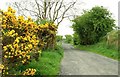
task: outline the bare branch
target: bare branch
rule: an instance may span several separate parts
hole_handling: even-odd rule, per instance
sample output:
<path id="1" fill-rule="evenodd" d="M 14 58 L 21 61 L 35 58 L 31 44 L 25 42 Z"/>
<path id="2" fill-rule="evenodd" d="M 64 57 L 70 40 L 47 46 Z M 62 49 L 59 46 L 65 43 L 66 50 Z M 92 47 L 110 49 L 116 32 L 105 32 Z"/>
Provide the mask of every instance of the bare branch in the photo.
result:
<path id="1" fill-rule="evenodd" d="M 53 20 L 54 22 L 57 18 L 59 13 L 60 8 L 61 9 L 63 2 L 63 0 L 62 0 L 59 7 L 56 11 L 56 13 L 55 11 L 56 15 Z"/>
<path id="2" fill-rule="evenodd" d="M 56 13 L 56 8 L 58 4 L 58 2 L 56 2 L 54 10 L 53 19 L 53 21 Z"/>
<path id="3" fill-rule="evenodd" d="M 13 4 L 15 8 L 17 8 L 19 14 L 26 15 L 26 13 L 28 13 L 32 16 L 35 16 L 36 18 L 43 19 L 48 19 L 54 22 L 58 21 L 57 22 L 59 23 L 57 23 L 58 25 L 62 22 L 64 18 L 66 18 L 74 16 L 75 15 L 69 14 L 67 14 L 70 9 L 73 8 L 76 3 L 76 1 L 74 2 L 68 2 L 64 4 L 64 0 L 59 0 L 55 2 L 54 0 L 54 2 L 50 1 L 49 2 L 46 0 L 34 0 L 34 3 L 33 1 L 29 1 L 29 2 L 28 4 L 28 0 L 24 1 L 24 0 L 20 2 L 16 2 Z M 29 7 L 30 5 L 30 9 Z"/>
<path id="4" fill-rule="evenodd" d="M 66 8 L 62 15 L 61 19 L 58 23 L 58 25 L 62 22 L 65 17 L 64 16 L 68 10 L 72 7 L 73 7 L 76 2 L 72 2 L 74 3 L 68 6 L 70 7 L 67 7 L 67 10 Z"/>
<path id="5" fill-rule="evenodd" d="M 37 9 L 39 14 L 38 14 L 42 20 L 42 15 L 41 14 L 39 5 L 37 1 L 38 0 L 35 0 L 36 6 L 37 4 Z"/>

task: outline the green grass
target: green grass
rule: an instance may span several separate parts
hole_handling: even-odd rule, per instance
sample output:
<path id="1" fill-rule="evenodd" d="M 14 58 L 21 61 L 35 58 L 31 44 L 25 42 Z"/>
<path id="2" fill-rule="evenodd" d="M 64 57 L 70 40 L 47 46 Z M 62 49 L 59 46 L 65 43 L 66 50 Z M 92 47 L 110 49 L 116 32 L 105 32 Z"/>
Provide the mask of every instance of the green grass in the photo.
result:
<path id="1" fill-rule="evenodd" d="M 60 51 L 52 50 L 51 51 L 47 50 L 48 51 L 43 52 L 41 57 L 40 60 L 40 70 L 41 68 L 40 73 L 43 75 L 58 75 L 60 71 L 60 65 L 61 59 L 63 56 L 63 52 L 62 51 L 64 50 Z"/>
<path id="2" fill-rule="evenodd" d="M 75 46 L 75 47 L 80 49 L 81 50 L 89 51 L 92 52 L 105 56 L 113 59 L 118 60 L 118 50 L 113 47 L 115 46 L 111 47 L 108 47 L 104 41 L 98 43 L 97 44 L 84 46 L 84 45 Z"/>
<path id="3" fill-rule="evenodd" d="M 63 56 L 63 48 L 60 46 L 55 46 L 57 47 L 53 50 L 54 49 L 50 49 L 42 51 L 42 54 L 40 56 L 38 61 L 34 60 L 31 61 L 30 64 L 23 66 L 23 65 L 20 67 L 18 68 L 21 70 L 25 70 L 27 68 L 32 68 L 36 69 L 37 73 L 36 71 L 36 75 L 59 75 L 60 70 L 61 60 Z"/>

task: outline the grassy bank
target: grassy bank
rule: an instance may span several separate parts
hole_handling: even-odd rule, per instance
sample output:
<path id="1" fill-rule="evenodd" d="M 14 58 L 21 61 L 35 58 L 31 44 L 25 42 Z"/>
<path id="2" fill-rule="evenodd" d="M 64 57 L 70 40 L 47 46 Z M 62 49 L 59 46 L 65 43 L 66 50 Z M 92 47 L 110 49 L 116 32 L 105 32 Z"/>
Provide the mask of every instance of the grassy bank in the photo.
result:
<path id="1" fill-rule="evenodd" d="M 58 50 L 46 50 L 46 51 L 42 53 L 40 60 L 40 67 L 38 68 L 42 69 L 40 71 L 41 75 L 58 75 L 60 71 L 60 66 L 61 60 L 63 56 L 63 50 L 59 48 Z"/>
<path id="2" fill-rule="evenodd" d="M 93 52 L 98 54 L 103 55 L 110 58 L 117 60 L 118 60 L 118 50 L 115 48 L 113 47 L 115 46 L 111 47 L 107 46 L 106 42 L 103 41 L 98 43 L 97 44 L 84 46 L 85 45 L 74 46 L 77 48 L 81 50 L 83 50 Z"/>
<path id="3" fill-rule="evenodd" d="M 50 49 L 42 51 L 42 54 L 40 56 L 38 61 L 34 60 L 31 61 L 29 65 L 18 67 L 22 70 L 25 70 L 27 68 L 32 68 L 36 69 L 36 75 L 59 75 L 60 69 L 61 60 L 63 56 L 63 50 L 61 46 L 57 46 L 54 50 L 52 49 L 53 50 Z"/>

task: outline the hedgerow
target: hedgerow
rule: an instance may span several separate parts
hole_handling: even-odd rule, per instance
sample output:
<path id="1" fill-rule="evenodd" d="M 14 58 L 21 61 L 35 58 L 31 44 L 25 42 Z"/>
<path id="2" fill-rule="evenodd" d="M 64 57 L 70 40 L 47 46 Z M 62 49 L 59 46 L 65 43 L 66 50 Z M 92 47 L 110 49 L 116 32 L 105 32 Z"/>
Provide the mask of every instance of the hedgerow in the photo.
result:
<path id="1" fill-rule="evenodd" d="M 2 55 L 3 62 L 2 62 L 4 67 L 3 70 L 2 74 L 5 75 L 9 74 L 10 75 L 16 75 L 14 74 L 21 75 L 35 75 L 36 70 L 31 68 L 29 68 L 24 71 L 17 70 L 17 66 L 18 67 L 21 65 L 25 65 L 29 64 L 32 59 L 38 60 L 39 55 L 42 53 L 42 49 L 49 48 L 53 48 L 55 44 L 55 39 L 57 27 L 54 23 L 48 22 L 50 23 L 41 24 L 37 24 L 29 17 L 25 19 L 23 16 L 18 16 L 18 18 L 15 14 L 15 10 L 13 10 L 10 6 L 7 11 L 1 11 L 2 15 L 2 26 L 1 24 L 2 30 L 1 29 L 2 35 L 2 44 L 3 52 L 2 50 L 3 57 Z M 27 72 L 31 72 L 31 74 L 29 73 Z"/>

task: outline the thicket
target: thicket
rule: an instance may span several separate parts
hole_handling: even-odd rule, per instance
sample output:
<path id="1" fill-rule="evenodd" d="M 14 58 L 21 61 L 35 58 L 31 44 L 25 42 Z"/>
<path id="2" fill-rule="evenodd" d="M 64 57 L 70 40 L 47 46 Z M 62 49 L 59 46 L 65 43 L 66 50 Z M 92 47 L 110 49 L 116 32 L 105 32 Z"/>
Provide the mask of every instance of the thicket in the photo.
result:
<path id="1" fill-rule="evenodd" d="M 51 48 L 54 49 L 56 42 L 55 37 L 56 39 L 56 33 L 57 27 L 54 23 L 50 22 L 41 23 L 37 23 L 32 20 L 33 19 L 29 17 L 25 19 L 23 16 L 18 16 L 18 18 L 15 14 L 15 10 L 13 10 L 10 6 L 7 11 L 1 11 L 2 17 L 2 26 L 1 24 L 2 30 L 1 29 L 2 35 L 2 47 L 3 49 L 2 54 L 2 58 L 3 62 L 2 63 L 3 65 L 0 65 L 0 69 L 2 67 L 3 71 L 2 74 L 5 75 L 35 75 L 36 71 L 36 69 L 30 68 L 28 68 L 23 71 L 17 69 L 17 67 L 21 66 L 22 65 L 28 65 L 31 61 L 31 60 L 35 59 L 37 61 L 39 57 L 42 52 L 43 49 L 47 49 Z"/>
<path id="2" fill-rule="evenodd" d="M 94 44 L 100 41 L 101 38 L 103 37 L 109 32 L 113 30 L 113 27 L 115 27 L 114 21 L 116 21 L 110 16 L 112 15 L 108 10 L 101 6 L 102 7 L 97 6 L 95 8 L 94 6 L 91 10 L 85 11 L 84 12 L 82 15 L 78 17 L 73 20 L 74 23 L 73 26 L 72 26 L 75 32 L 75 35 L 79 35 L 76 37 L 76 36 L 74 37 L 79 39 L 78 43 L 79 41 L 79 44 L 84 45 L 89 45 Z"/>

